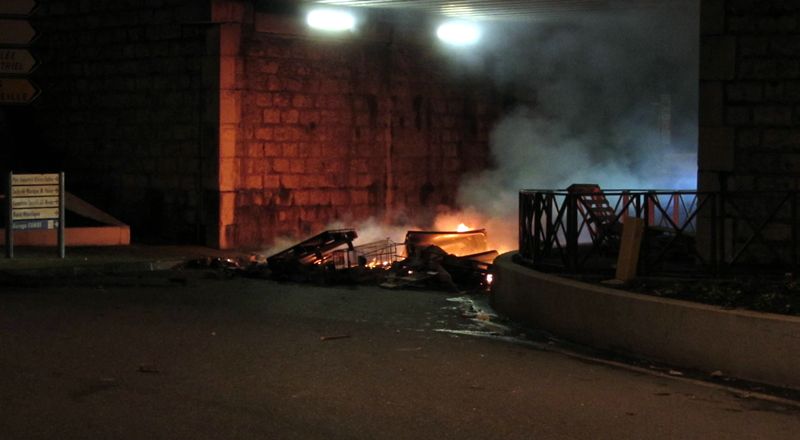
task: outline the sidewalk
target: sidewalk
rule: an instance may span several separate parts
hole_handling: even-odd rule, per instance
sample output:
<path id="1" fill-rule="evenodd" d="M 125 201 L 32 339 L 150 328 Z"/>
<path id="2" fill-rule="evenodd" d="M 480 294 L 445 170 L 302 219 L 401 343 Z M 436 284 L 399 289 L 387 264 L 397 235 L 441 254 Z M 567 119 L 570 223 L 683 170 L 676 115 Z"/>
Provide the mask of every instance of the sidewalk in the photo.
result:
<path id="1" fill-rule="evenodd" d="M 70 278 L 87 275 L 106 275 L 169 270 L 186 261 L 207 257 L 216 257 L 237 259 L 250 255 L 245 253 L 234 251 L 225 251 L 199 246 L 130 245 L 130 246 L 96 247 L 67 247 L 65 259 L 57 257 L 57 249 L 52 247 L 15 247 L 13 260 L 6 258 L 4 248 L 0 257 L 0 285 L 20 280 Z"/>

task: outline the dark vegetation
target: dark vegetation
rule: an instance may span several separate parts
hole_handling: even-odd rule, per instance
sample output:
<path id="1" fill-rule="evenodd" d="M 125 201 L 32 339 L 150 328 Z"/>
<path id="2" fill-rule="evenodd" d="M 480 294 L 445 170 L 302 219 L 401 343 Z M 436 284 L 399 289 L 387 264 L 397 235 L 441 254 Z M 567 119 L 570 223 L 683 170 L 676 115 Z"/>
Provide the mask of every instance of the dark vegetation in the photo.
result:
<path id="1" fill-rule="evenodd" d="M 623 289 L 633 292 L 667 298 L 685 300 L 720 306 L 727 309 L 746 309 L 755 311 L 800 316 L 800 281 L 791 273 L 783 277 L 749 276 L 742 276 L 726 279 L 672 279 L 664 278 L 652 279 L 644 278 L 635 280 Z"/>

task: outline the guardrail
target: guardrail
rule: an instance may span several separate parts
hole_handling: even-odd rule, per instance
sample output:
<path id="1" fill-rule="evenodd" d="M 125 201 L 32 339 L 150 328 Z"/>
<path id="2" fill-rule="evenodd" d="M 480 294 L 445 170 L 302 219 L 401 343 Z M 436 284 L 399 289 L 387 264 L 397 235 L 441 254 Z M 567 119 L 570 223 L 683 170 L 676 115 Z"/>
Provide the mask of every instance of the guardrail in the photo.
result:
<path id="1" fill-rule="evenodd" d="M 798 240 L 800 233 L 798 222 L 798 204 L 800 197 L 799 191 L 716 192 L 636 190 L 581 191 L 555 190 L 522 190 L 519 194 L 519 260 L 525 264 L 541 269 L 571 273 L 601 272 L 613 270 L 623 225 L 628 218 L 641 218 L 647 226 L 642 243 L 639 267 L 640 274 L 704 272 L 718 273 L 733 270 L 752 270 L 776 272 L 794 272 L 798 266 Z"/>

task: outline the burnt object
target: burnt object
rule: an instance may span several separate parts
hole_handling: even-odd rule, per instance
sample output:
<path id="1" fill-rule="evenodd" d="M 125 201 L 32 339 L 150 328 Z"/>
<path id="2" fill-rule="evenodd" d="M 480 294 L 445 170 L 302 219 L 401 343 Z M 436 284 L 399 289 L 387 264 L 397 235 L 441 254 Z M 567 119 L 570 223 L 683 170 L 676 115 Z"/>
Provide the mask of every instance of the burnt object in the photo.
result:
<path id="1" fill-rule="evenodd" d="M 378 268 L 387 269 L 399 259 L 398 254 L 398 245 L 389 238 L 345 249 L 338 249 L 333 252 L 333 259 L 336 270 L 359 268 L 373 269 Z"/>
<path id="2" fill-rule="evenodd" d="M 267 262 L 273 277 L 282 280 L 304 281 L 311 280 L 324 281 L 327 273 L 335 272 L 334 250 L 345 245 L 350 250 L 354 249 L 352 242 L 358 237 L 354 229 L 341 229 L 324 231 L 268 258 Z"/>
<path id="3" fill-rule="evenodd" d="M 450 273 L 454 280 L 457 280 L 458 284 L 472 288 L 483 287 L 488 287 L 488 277 L 494 260 L 499 255 L 496 250 L 493 250 L 459 257 L 453 255 L 449 255 L 444 258 L 441 266 Z"/>
<path id="4" fill-rule="evenodd" d="M 498 255 L 497 251 L 486 251 L 474 254 L 458 256 L 446 252 L 435 244 L 424 247 L 418 245 L 410 248 L 414 251 L 404 260 L 395 264 L 381 286 L 388 288 L 402 288 L 406 287 L 427 288 L 436 288 L 460 293 L 464 290 L 478 290 L 487 288 L 489 283 L 488 278 L 491 268 L 491 263 Z"/>
<path id="5" fill-rule="evenodd" d="M 478 229 L 461 232 L 453 231 L 407 231 L 405 242 L 407 255 L 412 255 L 419 249 L 423 249 L 432 245 L 436 246 L 444 251 L 448 254 L 459 256 L 469 255 L 486 251 L 488 247 L 486 233 L 484 229 Z"/>

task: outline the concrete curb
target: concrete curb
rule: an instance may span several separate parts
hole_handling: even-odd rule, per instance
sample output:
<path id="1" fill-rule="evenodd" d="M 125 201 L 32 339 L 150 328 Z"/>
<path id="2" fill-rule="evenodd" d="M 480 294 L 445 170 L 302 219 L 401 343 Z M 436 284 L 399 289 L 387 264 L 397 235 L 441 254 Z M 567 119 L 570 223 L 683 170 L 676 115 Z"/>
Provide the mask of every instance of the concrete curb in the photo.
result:
<path id="1" fill-rule="evenodd" d="M 185 260 L 174 260 L 135 261 L 112 263 L 63 266 L 37 268 L 15 269 L 0 270 L 0 285 L 24 286 L 33 285 L 51 284 L 55 282 L 73 280 L 87 277 L 108 276 L 127 276 L 152 272 L 161 272 L 170 270 L 181 264 Z"/>
<path id="2" fill-rule="evenodd" d="M 719 370 L 728 376 L 800 390 L 800 317 L 795 317 L 736 310 L 732 311 L 697 303 L 646 296 L 562 278 L 529 269 L 512 262 L 512 253 L 505 253 L 494 262 L 495 279 L 492 291 L 492 305 L 499 312 L 578 343 L 627 355 L 642 356 L 666 363 L 709 372 Z"/>

